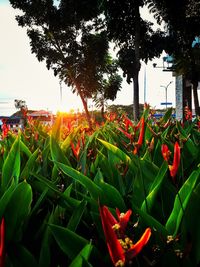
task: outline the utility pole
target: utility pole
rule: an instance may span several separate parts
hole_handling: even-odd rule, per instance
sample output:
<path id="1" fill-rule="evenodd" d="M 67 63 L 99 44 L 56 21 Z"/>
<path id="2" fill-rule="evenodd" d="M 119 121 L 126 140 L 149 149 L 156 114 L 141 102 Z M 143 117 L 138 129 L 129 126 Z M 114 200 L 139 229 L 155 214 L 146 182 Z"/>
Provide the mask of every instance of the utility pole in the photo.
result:
<path id="1" fill-rule="evenodd" d="M 167 85 L 167 86 L 160 85 L 162 86 L 159 86 L 165 88 L 165 99 L 166 111 L 167 109 L 167 103 L 168 105 L 167 100 L 167 90 L 170 84 L 172 84 L 173 81 L 170 81 Z"/>

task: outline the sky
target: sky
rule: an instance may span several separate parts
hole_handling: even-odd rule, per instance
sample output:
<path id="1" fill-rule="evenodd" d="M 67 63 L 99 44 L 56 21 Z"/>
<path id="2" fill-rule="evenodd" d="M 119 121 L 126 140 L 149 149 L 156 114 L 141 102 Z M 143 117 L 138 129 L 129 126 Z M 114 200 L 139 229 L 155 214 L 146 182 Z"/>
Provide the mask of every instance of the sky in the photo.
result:
<path id="1" fill-rule="evenodd" d="M 38 61 L 35 55 L 31 53 L 31 49 L 29 43 L 29 39 L 24 28 L 20 27 L 15 19 L 17 11 L 11 7 L 8 0 L 0 0 L 0 87 L 0 116 L 9 116 L 17 111 L 14 105 L 14 99 L 20 99 L 26 101 L 29 110 L 46 110 L 51 111 L 55 114 L 58 110 L 68 112 L 71 110 L 78 111 L 83 110 L 82 104 L 79 98 L 76 94 L 72 94 L 71 89 L 63 83 L 60 85 L 58 77 L 55 77 L 52 70 L 47 70 L 45 63 Z M 153 68 L 153 62 L 157 63 L 157 67 L 162 66 L 162 58 L 156 59 L 146 65 L 142 63 L 139 79 L 140 91 L 140 103 L 144 103 L 144 100 L 155 108 L 165 108 L 160 104 L 165 101 L 165 87 L 172 81 L 167 91 L 167 100 L 175 107 L 175 79 L 170 72 L 163 72 L 161 68 Z M 122 89 L 118 93 L 115 101 L 109 101 L 108 104 L 116 104 L 129 105 L 133 103 L 133 84 L 129 84 L 124 80 L 122 84 Z M 94 109 L 94 106 L 90 100 L 89 105 L 89 109 Z M 62 102 L 60 92 L 62 89 Z M 149 16 L 148 13 L 144 13 L 145 16 Z"/>

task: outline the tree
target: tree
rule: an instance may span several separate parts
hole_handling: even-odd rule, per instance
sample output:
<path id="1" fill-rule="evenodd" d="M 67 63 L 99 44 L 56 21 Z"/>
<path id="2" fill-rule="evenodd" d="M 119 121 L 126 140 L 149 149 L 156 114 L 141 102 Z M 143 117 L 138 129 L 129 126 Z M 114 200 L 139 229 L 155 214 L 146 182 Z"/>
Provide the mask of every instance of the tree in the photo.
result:
<path id="1" fill-rule="evenodd" d="M 114 42 L 116 46 L 119 50 L 118 54 L 119 58 L 119 63 L 129 84 L 132 80 L 134 85 L 133 92 L 133 112 L 135 120 L 139 119 L 139 88 L 138 77 L 141 65 L 140 60 L 144 60 L 147 64 L 147 61 L 155 57 L 159 57 L 163 50 L 162 42 L 164 39 L 163 33 L 160 31 L 152 31 L 152 23 L 142 19 L 140 13 L 140 8 L 144 6 L 145 1 L 141 0 L 129 1 L 131 0 L 117 0 L 113 1 L 111 0 L 107 0 L 104 4 L 104 11 L 106 24 L 109 38 Z"/>
<path id="2" fill-rule="evenodd" d="M 27 113 L 28 109 L 26 103 L 27 102 L 23 100 L 19 100 L 15 99 L 14 102 L 15 108 L 20 110 L 20 111 L 22 115 L 21 124 L 22 124 L 22 128 L 24 128 L 25 124 L 26 126 L 27 120 Z"/>
<path id="3" fill-rule="evenodd" d="M 104 75 L 101 86 L 101 91 L 97 91 L 95 95 L 94 96 L 94 100 L 96 107 L 101 109 L 101 114 L 103 119 L 104 118 L 104 114 L 105 104 L 107 100 L 112 100 L 113 102 L 116 98 L 117 92 L 121 89 L 122 77 L 117 73 L 118 65 L 118 61 L 114 60 L 109 60 L 107 66 L 107 75 Z"/>
<path id="4" fill-rule="evenodd" d="M 193 85 L 193 91 L 196 115 L 200 115 L 200 111 L 197 91 L 198 83 L 200 79 L 200 49 L 199 44 L 193 45 L 195 38 L 200 35 L 200 2 L 196 0 L 177 0 L 173 1 L 161 0 L 152 0 L 148 1 L 150 10 L 153 12 L 158 23 L 165 22 L 168 33 L 164 49 L 171 55 L 173 55 L 174 61 L 174 65 L 173 67 L 177 73 L 185 76 Z"/>
<path id="5" fill-rule="evenodd" d="M 72 88 L 73 93 L 77 93 L 81 98 L 85 111 L 89 126 L 92 127 L 90 116 L 87 105 L 87 99 L 92 97 L 97 92 L 101 92 L 101 86 L 104 74 L 106 71 L 107 62 L 110 57 L 108 53 L 109 45 L 105 30 L 97 25 L 102 25 L 102 19 L 98 17 L 100 12 L 98 0 L 79 1 L 73 0 L 61 0 L 56 7 L 54 0 L 20 0 L 9 0 L 13 7 L 22 10 L 23 14 L 16 17 L 19 25 L 27 28 L 27 33 L 30 39 L 31 51 L 36 54 L 38 61 L 46 61 L 46 65 L 48 69 L 53 69 L 54 73 L 69 86 Z"/>

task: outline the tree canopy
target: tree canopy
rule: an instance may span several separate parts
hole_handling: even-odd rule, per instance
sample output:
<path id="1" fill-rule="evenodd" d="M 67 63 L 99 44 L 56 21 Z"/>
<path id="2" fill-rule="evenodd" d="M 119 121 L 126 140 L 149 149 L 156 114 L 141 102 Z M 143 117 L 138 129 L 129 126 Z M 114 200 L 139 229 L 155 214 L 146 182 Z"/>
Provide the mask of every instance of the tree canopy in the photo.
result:
<path id="1" fill-rule="evenodd" d="M 94 97 L 98 103 L 106 99 L 115 99 L 117 91 L 121 89 L 121 80 L 117 72 L 119 65 L 128 83 L 133 82 L 133 112 L 135 121 L 139 118 L 139 86 L 138 77 L 141 65 L 141 61 L 147 62 L 155 57 L 159 57 L 164 50 L 175 57 L 177 63 L 183 64 L 185 59 L 189 63 L 187 69 L 187 75 L 196 81 L 199 79 L 199 70 L 196 56 L 199 52 L 192 47 L 191 45 L 195 37 L 199 35 L 200 24 L 199 15 L 199 1 L 193 0 L 176 0 L 172 2 L 165 0 L 136 0 L 132 1 L 128 0 L 86 0 L 82 1 L 74 0 L 62 0 L 58 1 L 48 0 L 9 0 L 14 8 L 18 8 L 23 11 L 22 15 L 17 16 L 17 20 L 20 26 L 27 27 L 28 36 L 30 37 L 32 53 L 35 53 L 39 61 L 45 60 L 48 69 L 53 69 L 54 73 L 77 93 L 81 98 L 87 116 L 89 121 L 89 114 L 87 108 L 87 99 Z M 164 31 L 152 29 L 153 23 L 142 18 L 141 13 L 141 8 L 147 5 L 149 9 L 155 16 L 158 23 L 165 22 L 166 26 Z M 118 50 L 117 57 L 119 61 L 113 61 L 109 54 L 109 45 L 112 41 Z"/>
<path id="2" fill-rule="evenodd" d="M 198 82 L 200 79 L 200 46 L 199 42 L 194 42 L 200 35 L 200 1 L 194 0 L 191 1 L 187 0 L 176 0 L 172 2 L 165 0 L 160 1 L 156 0 L 151 0 L 149 4 L 150 11 L 154 13 L 155 18 L 158 23 L 165 22 L 166 32 L 169 34 L 166 38 L 166 43 L 164 48 L 169 54 L 173 56 L 174 60 L 173 67 L 177 74 L 181 74 L 189 80 L 190 80 L 193 85 L 193 89 L 196 115 L 200 115 L 198 96 L 197 92 Z"/>
<path id="3" fill-rule="evenodd" d="M 103 90 L 102 84 L 105 79 L 106 72 L 109 80 L 111 76 L 109 69 L 114 65 L 116 66 L 116 62 L 112 62 L 112 59 L 109 54 L 109 43 L 105 30 L 95 26 L 102 24 L 102 19 L 98 17 L 99 11 L 98 1 L 66 1 L 62 1 L 56 6 L 54 1 L 50 0 L 43 1 L 41 0 L 32 1 L 24 0 L 20 1 L 16 0 L 10 0 L 13 7 L 21 9 L 24 13 L 16 18 L 20 26 L 27 28 L 27 33 L 30 39 L 31 51 L 36 54 L 38 61 L 46 61 L 46 65 L 48 69 L 53 69 L 54 73 L 69 86 L 71 87 L 73 92 L 79 95 L 83 104 L 90 125 L 89 113 L 87 107 L 87 99 L 92 97 L 95 94 Z M 118 90 L 120 89 L 120 84 L 113 81 L 112 86 L 116 85 L 115 89 L 107 93 L 107 97 L 114 99 Z M 112 80 L 120 78 L 117 75 L 117 67 L 112 68 Z"/>

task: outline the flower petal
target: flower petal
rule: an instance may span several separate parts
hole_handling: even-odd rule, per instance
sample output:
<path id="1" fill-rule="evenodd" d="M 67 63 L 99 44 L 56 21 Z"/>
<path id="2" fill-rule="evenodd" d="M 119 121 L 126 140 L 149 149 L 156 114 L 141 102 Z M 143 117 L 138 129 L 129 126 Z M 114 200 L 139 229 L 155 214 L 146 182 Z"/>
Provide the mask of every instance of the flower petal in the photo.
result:
<path id="1" fill-rule="evenodd" d="M 131 213 L 132 215 L 132 210 L 129 209 L 125 214 L 121 213 L 120 212 L 118 208 L 117 207 L 116 211 L 120 227 L 123 232 L 124 232 L 128 223 L 130 219 Z"/>
<path id="2" fill-rule="evenodd" d="M 132 245 L 130 249 L 125 253 L 126 259 L 127 260 L 129 260 L 136 256 L 137 256 L 137 255 L 147 243 L 151 235 L 151 229 L 149 228 L 147 228 L 140 239 L 136 244 Z"/>
<path id="3" fill-rule="evenodd" d="M 179 142 L 175 142 L 174 148 L 174 152 L 173 165 L 171 166 L 169 166 L 170 172 L 171 177 L 173 178 L 175 177 L 179 167 L 180 163 L 180 147 L 178 143 Z"/>
<path id="4" fill-rule="evenodd" d="M 115 266 L 115 264 L 119 261 L 123 263 L 125 262 L 125 256 L 121 245 L 112 227 L 113 224 L 111 222 L 115 221 L 117 222 L 115 218 L 112 215 L 106 206 L 104 206 L 99 208 L 100 210 L 100 215 L 104 233 L 105 235 L 107 245 L 108 249 L 111 259 Z"/>

